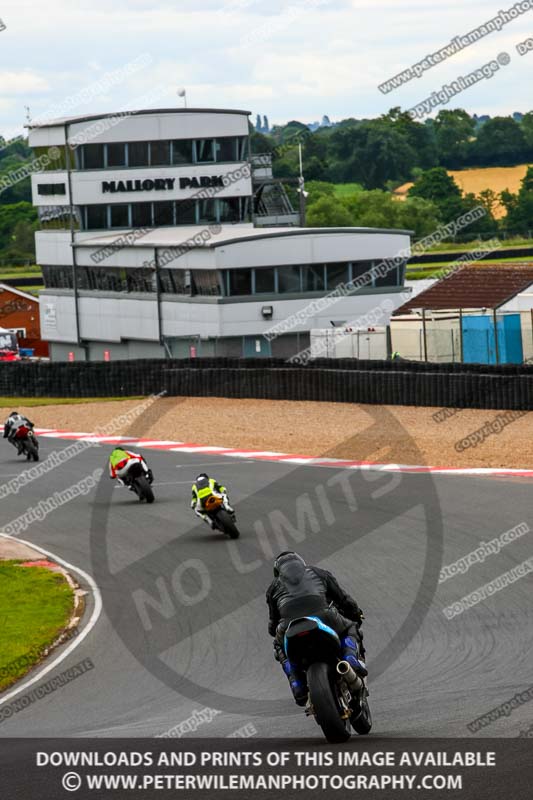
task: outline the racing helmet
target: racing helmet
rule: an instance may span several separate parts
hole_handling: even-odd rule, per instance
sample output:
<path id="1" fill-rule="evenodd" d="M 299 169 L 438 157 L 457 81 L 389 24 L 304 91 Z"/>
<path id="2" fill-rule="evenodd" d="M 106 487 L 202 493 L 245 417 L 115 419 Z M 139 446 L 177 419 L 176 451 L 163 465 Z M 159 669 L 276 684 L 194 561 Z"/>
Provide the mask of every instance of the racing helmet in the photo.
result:
<path id="1" fill-rule="evenodd" d="M 274 563 L 273 569 L 274 577 L 279 577 L 281 565 L 286 562 L 292 560 L 297 560 L 301 562 L 304 567 L 306 567 L 306 563 L 304 559 L 299 554 L 294 551 L 284 551 L 278 555 Z"/>

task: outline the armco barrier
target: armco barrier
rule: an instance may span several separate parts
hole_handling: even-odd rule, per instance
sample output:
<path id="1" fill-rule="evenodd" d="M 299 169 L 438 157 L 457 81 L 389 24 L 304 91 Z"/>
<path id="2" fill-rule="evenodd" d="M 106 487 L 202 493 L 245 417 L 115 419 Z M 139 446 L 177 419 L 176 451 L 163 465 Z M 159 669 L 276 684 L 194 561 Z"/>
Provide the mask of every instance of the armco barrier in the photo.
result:
<path id="1" fill-rule="evenodd" d="M 171 396 L 183 396 L 332 401 L 332 402 L 521 410 L 533 410 L 533 368 L 529 366 L 498 367 L 397 362 L 376 362 L 324 359 L 309 366 L 293 366 L 284 361 L 272 359 L 187 359 L 183 360 L 142 360 L 107 362 L 29 362 L 0 364 L 0 395 L 8 397 L 77 397 L 142 396 L 164 392 Z"/>

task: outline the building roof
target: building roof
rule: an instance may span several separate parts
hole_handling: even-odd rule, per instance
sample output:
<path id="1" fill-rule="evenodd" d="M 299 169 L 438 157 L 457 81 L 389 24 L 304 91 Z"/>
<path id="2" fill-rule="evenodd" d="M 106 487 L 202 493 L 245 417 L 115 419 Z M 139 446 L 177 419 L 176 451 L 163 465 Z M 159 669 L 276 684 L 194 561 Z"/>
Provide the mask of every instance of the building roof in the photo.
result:
<path id="1" fill-rule="evenodd" d="M 527 262 L 522 264 L 502 264 L 493 266 L 473 265 L 466 266 L 443 278 L 395 310 L 394 315 L 404 314 L 420 309 L 437 310 L 497 308 L 533 284 L 533 264 Z"/>
<path id="2" fill-rule="evenodd" d="M 250 116 L 250 111 L 235 109 L 193 108 L 181 108 L 151 109 L 129 110 L 96 114 L 57 118 L 43 121 L 29 122 L 25 127 L 29 129 L 53 127 L 62 126 L 66 124 L 72 124 L 90 122 L 120 115 L 125 116 L 131 116 L 157 114 L 234 114 Z"/>
<path id="3" fill-rule="evenodd" d="M 156 228 L 136 238 L 136 230 L 114 231 L 77 240 L 76 246 L 101 247 L 115 244 L 124 246 L 124 240 L 131 235 L 131 242 L 126 240 L 126 246 L 163 247 L 173 247 L 184 246 L 214 248 L 243 241 L 253 241 L 265 239 L 307 235 L 356 234 L 390 234 L 411 235 L 412 231 L 393 229 L 365 228 L 359 227 L 329 228 L 302 228 L 298 227 L 274 228 L 255 228 L 250 225 L 229 225 L 222 226 L 216 225 L 204 228 L 200 226 L 185 226 Z M 210 235 L 204 239 L 201 235 L 207 230 Z"/>
<path id="4" fill-rule="evenodd" d="M 0 282 L 0 291 L 8 291 L 20 296 L 29 301 L 39 304 L 39 298 L 33 295 L 23 291 L 10 285 L 6 283 Z"/>

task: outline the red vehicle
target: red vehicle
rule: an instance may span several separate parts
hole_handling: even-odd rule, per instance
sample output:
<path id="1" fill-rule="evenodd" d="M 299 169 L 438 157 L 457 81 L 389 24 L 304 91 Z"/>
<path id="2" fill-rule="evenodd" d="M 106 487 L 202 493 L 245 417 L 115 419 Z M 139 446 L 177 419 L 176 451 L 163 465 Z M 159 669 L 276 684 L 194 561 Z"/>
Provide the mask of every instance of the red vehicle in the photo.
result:
<path id="1" fill-rule="evenodd" d="M 27 460 L 39 461 L 39 445 L 36 437 L 32 429 L 26 425 L 22 425 L 16 430 L 15 439 L 19 441 L 21 445 L 21 452 L 26 455 Z"/>
<path id="2" fill-rule="evenodd" d="M 20 356 L 17 338 L 16 334 L 4 329 L 0 329 L 0 362 L 20 361 Z"/>

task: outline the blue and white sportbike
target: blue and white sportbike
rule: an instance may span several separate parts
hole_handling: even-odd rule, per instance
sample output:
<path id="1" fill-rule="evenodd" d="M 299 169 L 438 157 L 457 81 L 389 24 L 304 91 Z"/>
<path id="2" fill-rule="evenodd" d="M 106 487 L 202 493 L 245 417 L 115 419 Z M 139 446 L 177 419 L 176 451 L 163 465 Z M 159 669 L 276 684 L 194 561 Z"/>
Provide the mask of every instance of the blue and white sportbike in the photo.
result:
<path id="1" fill-rule="evenodd" d="M 309 691 L 309 698 L 305 711 L 308 716 L 314 716 L 329 743 L 342 743 L 350 738 L 351 730 L 362 735 L 368 734 L 372 726 L 372 719 L 368 699 L 368 691 L 366 679 L 357 674 L 348 661 L 342 659 L 342 650 L 340 638 L 334 630 L 328 626 L 318 617 L 306 616 L 291 621 L 286 631 L 284 639 L 284 649 L 291 664 L 300 671 L 305 672 Z"/>

